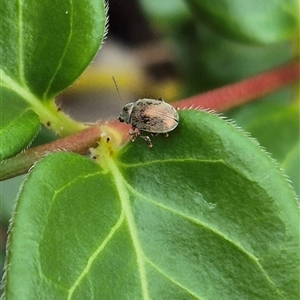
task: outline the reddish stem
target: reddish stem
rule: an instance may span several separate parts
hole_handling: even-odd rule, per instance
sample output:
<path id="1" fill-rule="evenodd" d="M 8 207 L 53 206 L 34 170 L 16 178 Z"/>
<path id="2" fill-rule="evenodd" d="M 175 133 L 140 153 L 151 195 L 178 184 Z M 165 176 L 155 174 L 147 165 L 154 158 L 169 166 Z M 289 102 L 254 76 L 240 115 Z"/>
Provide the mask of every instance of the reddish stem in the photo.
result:
<path id="1" fill-rule="evenodd" d="M 7 179 L 13 177 L 26 173 L 31 167 L 35 163 L 48 154 L 52 152 L 59 151 L 64 151 L 73 152 L 81 154 L 86 154 L 89 152 L 89 148 L 97 146 L 97 143 L 100 139 L 100 132 L 99 127 L 91 127 L 86 129 L 81 132 L 57 140 L 43 145 L 28 149 L 9 159 L 3 162 L 0 166 L 1 173 L 0 180 Z"/>
<path id="2" fill-rule="evenodd" d="M 228 109 L 268 94 L 296 81 L 300 79 L 300 61 L 299 60 L 289 64 L 230 85 L 229 85 L 173 103 L 174 106 L 182 109 L 192 107 L 208 108 L 220 111 Z M 10 159 L 0 165 L 1 171 L 1 175 L 0 180 L 2 180 L 25 173 L 37 161 L 48 153 L 60 150 L 74 152 L 82 154 L 86 154 L 91 147 L 95 147 L 100 138 L 100 131 L 99 127 L 90 127 L 83 131 L 48 144 L 29 149 Z M 129 125 L 115 121 L 109 124 L 109 125 L 123 134 L 124 140 L 129 138 L 127 133 Z"/>
<path id="3" fill-rule="evenodd" d="M 217 111 L 222 111 L 237 106 L 268 94 L 296 81 L 300 79 L 300 62 L 299 60 L 272 70 L 268 71 L 247 79 L 210 91 L 173 103 L 174 106 L 182 109 L 192 107 L 196 108 L 196 107 L 213 109 Z"/>

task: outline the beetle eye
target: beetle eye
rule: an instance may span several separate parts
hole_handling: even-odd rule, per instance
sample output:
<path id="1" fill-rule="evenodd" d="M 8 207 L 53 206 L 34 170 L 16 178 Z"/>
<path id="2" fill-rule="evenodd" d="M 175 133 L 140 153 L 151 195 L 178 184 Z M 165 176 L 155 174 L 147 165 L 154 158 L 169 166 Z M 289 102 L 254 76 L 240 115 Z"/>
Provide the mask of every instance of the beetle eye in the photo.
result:
<path id="1" fill-rule="evenodd" d="M 124 122 L 124 120 L 120 117 L 118 118 L 120 122 Z"/>

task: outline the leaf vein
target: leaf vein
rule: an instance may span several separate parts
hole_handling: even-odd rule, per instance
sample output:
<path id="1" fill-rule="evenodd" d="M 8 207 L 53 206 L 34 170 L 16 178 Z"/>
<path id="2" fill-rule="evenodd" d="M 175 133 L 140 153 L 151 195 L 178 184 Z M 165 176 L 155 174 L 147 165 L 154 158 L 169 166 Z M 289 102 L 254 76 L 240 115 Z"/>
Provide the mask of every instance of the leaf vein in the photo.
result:
<path id="1" fill-rule="evenodd" d="M 222 159 L 200 159 L 192 158 L 188 157 L 190 158 L 176 158 L 171 159 L 159 160 L 146 161 L 138 163 L 130 164 L 131 163 L 118 162 L 119 165 L 129 168 L 143 167 L 144 166 L 155 164 L 169 163 L 180 162 L 188 162 L 213 163 L 220 163 L 220 162 L 224 163 L 224 160 Z"/>
<path id="2" fill-rule="evenodd" d="M 19 34 L 18 39 L 18 47 L 19 65 L 19 78 L 22 84 L 25 85 L 24 70 L 24 63 L 23 50 L 24 52 L 23 45 L 23 2 L 24 1 L 20 0 L 18 2 L 18 18 L 19 16 L 18 23 Z"/>
<path id="3" fill-rule="evenodd" d="M 74 15 L 73 4 L 74 6 L 73 0 L 70 0 L 70 30 L 68 38 L 63 52 L 59 61 L 56 69 L 54 72 L 52 77 L 49 81 L 49 83 L 43 95 L 44 100 L 46 98 L 49 91 L 53 82 L 55 79 L 62 65 L 63 61 L 65 57 L 69 46 L 73 35 L 73 19 Z"/>
<path id="4" fill-rule="evenodd" d="M 6 126 L 0 129 L 0 133 L 1 135 L 4 134 L 5 131 L 9 131 L 9 127 L 11 126 L 20 119 L 22 119 L 22 116 L 26 114 L 26 113 L 28 113 L 26 112 L 31 110 L 32 109 L 28 107 L 28 108 L 23 111 L 15 117 L 10 120 L 10 122 L 6 123 Z"/>
<path id="5" fill-rule="evenodd" d="M 138 192 L 134 189 L 128 184 L 127 183 L 127 188 L 134 194 L 140 198 L 143 199 L 157 207 L 161 208 L 187 220 L 199 226 L 201 226 L 212 232 L 231 244 L 232 246 L 236 248 L 243 253 L 251 260 L 256 264 L 258 268 L 262 273 L 271 286 L 282 296 L 280 292 L 276 287 L 276 285 L 273 281 L 269 276 L 262 266 L 259 261 L 259 260 L 260 259 L 251 253 L 239 243 L 233 240 L 228 236 L 225 235 L 217 229 L 212 227 L 205 223 L 197 219 L 187 215 L 184 213 L 178 211 L 151 199 L 151 198 L 146 197 Z"/>
<path id="6" fill-rule="evenodd" d="M 129 197 L 127 187 L 126 189 L 127 183 L 126 181 L 115 164 L 114 160 L 110 157 L 106 156 L 108 163 L 109 168 L 111 172 L 115 179 L 117 188 L 121 202 L 122 208 L 125 214 L 125 215 L 131 236 L 134 247 L 136 254 L 137 259 L 137 263 L 141 280 L 141 286 L 143 297 L 143 299 L 148 300 L 150 299 L 148 288 L 148 284 L 147 279 L 145 267 L 145 258 L 138 235 L 136 226 L 129 202 Z"/>
<path id="7" fill-rule="evenodd" d="M 159 273 L 163 275 L 163 276 L 169 280 L 177 286 L 181 288 L 181 289 L 185 291 L 196 299 L 200 300 L 205 298 L 201 298 L 193 292 L 183 285 L 181 284 L 173 278 L 167 274 L 160 268 L 147 257 L 145 257 L 146 261 Z"/>
<path id="8" fill-rule="evenodd" d="M 124 221 L 125 217 L 124 210 L 122 210 L 120 217 L 116 223 L 111 229 L 107 236 L 102 242 L 99 246 L 92 254 L 89 258 L 85 267 L 80 274 L 71 287 L 70 287 L 67 299 L 70 300 L 72 297 L 76 289 L 80 284 L 86 275 L 87 276 L 92 265 L 95 260 L 105 248 L 114 235 L 118 230 Z"/>
<path id="9" fill-rule="evenodd" d="M 71 186 L 78 181 L 82 181 L 80 180 L 85 179 L 91 177 L 96 176 L 100 174 L 103 174 L 104 172 L 105 171 L 102 170 L 98 171 L 94 173 L 87 174 L 76 177 L 71 181 L 70 181 L 63 185 L 57 190 L 55 190 L 55 193 L 56 195 L 66 188 Z"/>

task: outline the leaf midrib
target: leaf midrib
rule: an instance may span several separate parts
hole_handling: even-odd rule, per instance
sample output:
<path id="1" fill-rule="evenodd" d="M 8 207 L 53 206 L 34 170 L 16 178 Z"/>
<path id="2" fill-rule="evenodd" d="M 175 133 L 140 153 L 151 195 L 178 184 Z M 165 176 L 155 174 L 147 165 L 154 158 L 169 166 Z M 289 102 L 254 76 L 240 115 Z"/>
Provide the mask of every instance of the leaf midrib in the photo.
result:
<path id="1" fill-rule="evenodd" d="M 20 0 L 18 2 L 18 17 L 19 15 L 18 24 L 19 32 L 18 43 L 18 47 L 19 65 L 19 77 L 20 81 L 23 86 L 27 86 L 26 85 L 24 74 L 24 69 L 23 46 L 23 2 L 24 1 Z"/>
<path id="2" fill-rule="evenodd" d="M 67 50 L 69 46 L 70 42 L 72 38 L 73 32 L 73 19 L 74 15 L 73 8 L 73 0 L 70 0 L 70 31 L 68 37 L 67 42 L 64 48 L 64 50 L 59 61 L 58 62 L 57 67 L 54 72 L 52 77 L 49 81 L 49 83 L 43 94 L 43 99 L 47 99 L 47 94 L 48 94 L 52 84 L 56 77 L 62 65 L 64 59 L 67 53 Z"/>
<path id="3" fill-rule="evenodd" d="M 30 90 L 27 85 L 26 83 L 24 71 L 24 48 L 23 21 L 23 2 L 22 0 L 18 0 L 18 33 L 19 31 L 18 40 L 18 46 L 19 68 L 19 75 L 20 85 L 24 87 L 26 86 L 28 90 Z M 43 99 L 47 99 L 47 95 L 56 76 L 60 69 L 62 65 L 63 59 L 65 58 L 67 51 L 69 45 L 73 34 L 73 0 L 70 0 L 70 12 L 71 10 L 70 19 L 70 30 L 66 45 L 59 61 L 56 69 L 53 74 L 52 78 L 49 81 L 49 83 L 43 94 Z"/>
<path id="4" fill-rule="evenodd" d="M 138 267 L 141 280 L 141 287 L 143 298 L 145 300 L 150 300 L 148 289 L 148 285 L 145 266 L 145 259 L 144 254 L 142 250 L 133 216 L 130 205 L 128 190 L 126 187 L 126 181 L 116 165 L 114 160 L 107 154 L 104 159 L 106 159 L 108 167 L 110 171 L 115 179 L 117 190 L 118 191 L 123 211 L 124 211 L 127 222 L 136 254 Z"/>

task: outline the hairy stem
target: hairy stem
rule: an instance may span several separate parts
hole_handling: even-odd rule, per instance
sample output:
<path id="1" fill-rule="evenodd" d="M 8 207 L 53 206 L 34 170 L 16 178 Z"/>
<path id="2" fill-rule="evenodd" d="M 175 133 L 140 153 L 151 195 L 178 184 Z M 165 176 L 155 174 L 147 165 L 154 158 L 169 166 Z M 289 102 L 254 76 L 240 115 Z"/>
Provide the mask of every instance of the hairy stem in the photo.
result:
<path id="1" fill-rule="evenodd" d="M 173 103 L 174 106 L 180 109 L 195 107 L 212 109 L 216 111 L 222 111 L 245 103 L 268 94 L 293 83 L 300 80 L 300 61 L 298 60 L 291 63 L 273 70 L 269 71 L 263 73 L 236 83 L 232 84 L 204 93 Z M 6 161 L 0 165 L 0 180 L 4 180 L 27 172 L 34 163 L 49 153 L 56 151 L 69 151 L 81 154 L 87 154 L 90 147 L 95 147 L 100 139 L 100 127 L 89 127 L 83 131 L 44 145 L 29 149 Z M 110 127 L 119 131 L 123 136 L 123 142 L 129 140 L 128 130 L 130 126 L 115 121 L 109 124 Z"/>

